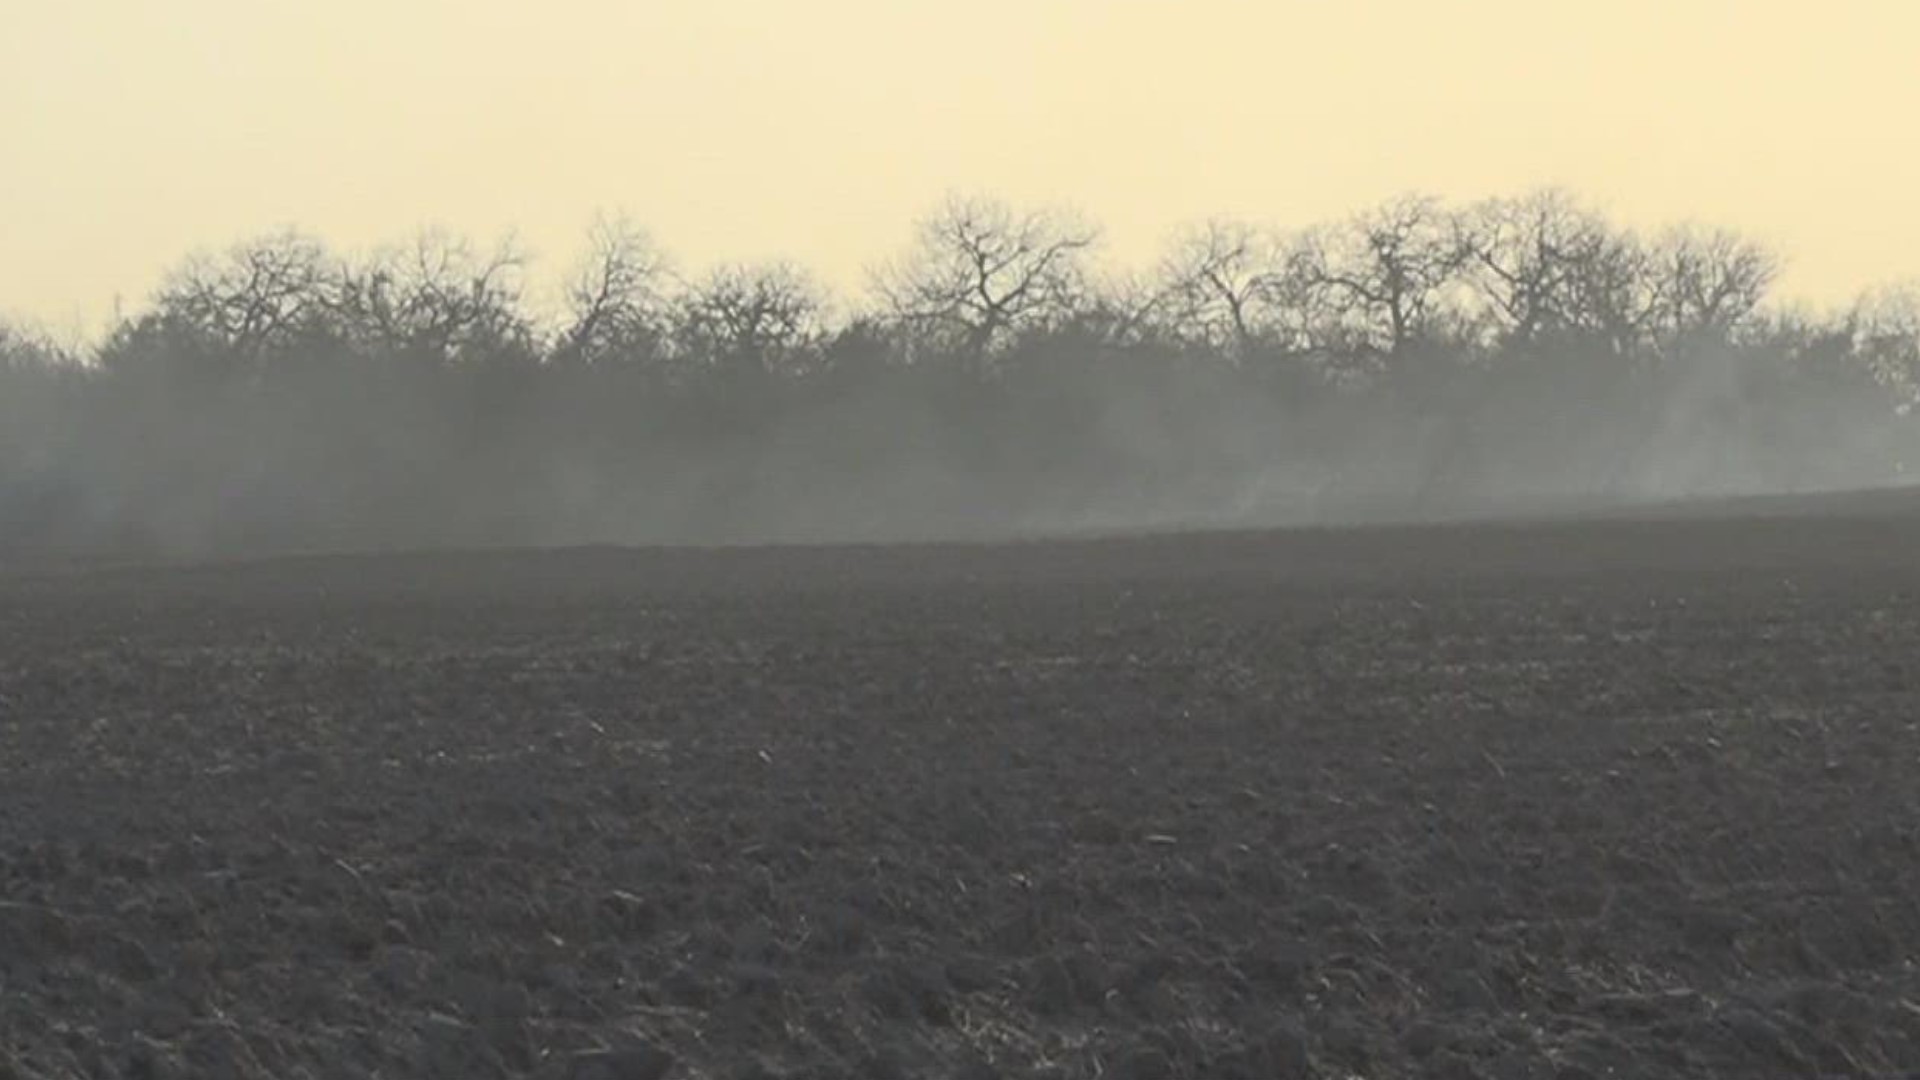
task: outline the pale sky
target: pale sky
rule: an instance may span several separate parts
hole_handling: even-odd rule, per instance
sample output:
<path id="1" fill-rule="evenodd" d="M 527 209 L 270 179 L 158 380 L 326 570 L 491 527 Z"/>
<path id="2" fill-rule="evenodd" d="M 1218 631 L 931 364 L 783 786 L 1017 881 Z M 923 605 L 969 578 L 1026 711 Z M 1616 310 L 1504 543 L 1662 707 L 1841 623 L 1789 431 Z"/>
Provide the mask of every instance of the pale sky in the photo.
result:
<path id="1" fill-rule="evenodd" d="M 1790 259 L 1784 293 L 1832 303 L 1871 283 L 1920 276 L 1920 2 L 1908 0 L 1245 0 L 626 0 L 0 0 L 0 311 L 58 327 L 100 319 L 118 293 L 133 307 L 182 255 L 292 224 L 352 251 L 438 224 L 486 241 L 512 228 L 556 276 L 597 210 L 626 210 L 691 270 L 719 260 L 794 258 L 845 291 L 907 241 L 912 221 L 950 190 L 1075 207 L 1105 224 L 1113 260 L 1144 262 L 1174 226 L 1216 213 L 1300 226 L 1412 189 L 1461 200 L 1560 183 L 1635 226 L 1689 218 L 1734 227 L 1775 245 Z"/>

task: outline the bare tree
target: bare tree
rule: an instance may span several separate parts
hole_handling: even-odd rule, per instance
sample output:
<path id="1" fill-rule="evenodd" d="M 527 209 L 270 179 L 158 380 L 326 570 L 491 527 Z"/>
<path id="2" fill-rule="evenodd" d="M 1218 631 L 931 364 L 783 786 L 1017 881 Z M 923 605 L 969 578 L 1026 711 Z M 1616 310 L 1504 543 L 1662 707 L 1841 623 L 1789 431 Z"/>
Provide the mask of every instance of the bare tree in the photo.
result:
<path id="1" fill-rule="evenodd" d="M 1760 307 L 1779 272 L 1778 258 L 1763 247 L 1727 231 L 1681 227 L 1666 232 L 1649 252 L 1648 269 L 1657 326 L 1671 341 L 1689 341 L 1704 335 L 1725 336 Z"/>
<path id="2" fill-rule="evenodd" d="M 1504 342 L 1528 344 L 1545 332 L 1580 331 L 1608 337 L 1620 352 L 1628 349 L 1646 317 L 1648 302 L 1644 288 L 1644 253 L 1631 234 L 1622 233 L 1560 189 L 1545 189 L 1525 196 L 1487 201 L 1470 209 L 1458 219 L 1468 279 L 1486 305 Z"/>
<path id="3" fill-rule="evenodd" d="M 777 262 L 759 266 L 727 266 L 714 270 L 681 299 L 679 315 L 680 339 L 691 352 L 705 355 L 734 370 L 771 374 L 791 367 L 806 347 L 817 342 L 825 329 L 826 293 L 810 275 L 791 263 Z"/>
<path id="4" fill-rule="evenodd" d="M 0 374 L 23 371 L 36 373 L 54 370 L 75 368 L 79 362 L 77 349 L 61 343 L 39 328 L 0 321 Z"/>
<path id="5" fill-rule="evenodd" d="M 553 351 L 556 360 L 592 364 L 620 358 L 636 358 L 653 353 L 658 348 L 663 320 L 663 283 L 668 271 L 667 260 L 645 232 L 625 217 L 597 217 L 590 228 L 588 249 L 565 283 L 567 322 Z"/>
<path id="6" fill-rule="evenodd" d="M 154 300 L 160 318 L 176 321 L 235 351 L 243 360 L 256 360 L 269 348 L 281 345 L 328 312 L 340 277 L 337 268 L 321 242 L 290 230 L 242 242 L 216 256 L 196 255 L 168 274 Z"/>
<path id="7" fill-rule="evenodd" d="M 1303 285 L 1318 292 L 1363 335 L 1373 350 L 1395 357 L 1432 328 L 1443 293 L 1454 283 L 1467 258 L 1459 233 L 1438 201 L 1424 196 L 1401 197 L 1354 218 L 1342 227 L 1309 233 L 1292 255 L 1290 271 Z"/>
<path id="8" fill-rule="evenodd" d="M 969 355 L 982 356 L 996 347 L 1011 333 L 1070 313 L 1085 288 L 1084 256 L 1097 241 L 1099 231 L 1065 213 L 1038 211 L 1019 213 L 997 200 L 954 198 L 920 224 L 915 244 L 905 258 L 881 268 L 873 274 L 873 288 L 893 316 L 926 337 L 955 343 Z"/>
<path id="9" fill-rule="evenodd" d="M 1163 307 L 1176 333 L 1228 351 L 1237 358 L 1245 358 L 1258 338 L 1275 330 L 1286 287 L 1286 254 L 1282 240 L 1272 233 L 1243 222 L 1215 219 L 1180 234 L 1162 261 L 1159 272 L 1166 298 Z"/>
<path id="10" fill-rule="evenodd" d="M 1105 273 L 1088 279 L 1072 315 L 1085 329 L 1097 331 L 1100 337 L 1114 345 L 1135 345 L 1147 340 L 1164 330 L 1172 329 L 1162 321 L 1173 300 L 1171 294 L 1154 276 L 1122 271 Z"/>
<path id="11" fill-rule="evenodd" d="M 1896 395 L 1903 413 L 1911 413 L 1920 401 L 1920 281 L 1873 289 L 1857 300 L 1848 316 L 1853 350 L 1878 382 L 1887 387 Z"/>
<path id="12" fill-rule="evenodd" d="M 382 350 L 410 354 L 442 363 L 486 353 L 531 353 L 532 331 L 521 310 L 525 257 L 511 237 L 483 254 L 468 241 L 433 228 L 419 232 L 408 246 L 382 250 L 363 266 L 350 269 L 343 278 L 338 305 L 357 337 Z"/>
<path id="13" fill-rule="evenodd" d="M 1650 270 L 1651 256 L 1645 244 L 1633 233 L 1617 232 L 1589 249 L 1569 281 L 1569 316 L 1576 329 L 1598 336 L 1615 356 L 1626 357 L 1642 351 L 1657 314 L 1657 300 Z"/>

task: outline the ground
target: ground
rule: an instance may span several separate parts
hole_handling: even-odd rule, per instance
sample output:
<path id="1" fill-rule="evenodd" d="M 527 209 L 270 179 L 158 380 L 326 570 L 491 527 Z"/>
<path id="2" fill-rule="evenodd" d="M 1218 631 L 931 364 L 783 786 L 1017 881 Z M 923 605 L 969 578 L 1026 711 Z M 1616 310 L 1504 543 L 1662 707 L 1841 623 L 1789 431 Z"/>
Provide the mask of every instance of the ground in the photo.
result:
<path id="1" fill-rule="evenodd" d="M 1899 1076 L 1920 1069 L 1920 518 L 1849 506 L 1846 515 L 1238 534 L 982 546 L 647 552 L 605 550 L 295 559 L 218 566 L 17 570 L 0 577 L 0 1076 L 276 1077 L 1485 1077 Z"/>

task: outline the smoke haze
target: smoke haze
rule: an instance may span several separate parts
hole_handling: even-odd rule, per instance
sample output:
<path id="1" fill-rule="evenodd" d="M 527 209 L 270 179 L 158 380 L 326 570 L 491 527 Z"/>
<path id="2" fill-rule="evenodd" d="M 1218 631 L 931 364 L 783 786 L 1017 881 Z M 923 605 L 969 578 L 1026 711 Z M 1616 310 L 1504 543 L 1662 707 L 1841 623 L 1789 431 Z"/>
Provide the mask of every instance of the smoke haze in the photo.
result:
<path id="1" fill-rule="evenodd" d="M 185 556 L 462 545 L 722 543 L 1003 537 L 1220 525 L 1320 524 L 1599 507 L 1694 496 L 1839 489 L 1901 483 L 1917 442 L 1909 408 L 1920 367 L 1920 310 L 1911 291 L 1884 290 L 1831 317 L 1794 316 L 1769 306 L 1776 256 L 1736 235 L 1685 227 L 1647 238 L 1617 228 L 1562 192 L 1551 191 L 1457 207 L 1407 197 L 1308 231 L 1215 221 L 1188 230 L 1150 270 L 1123 277 L 1098 261 L 1099 229 L 1069 214 L 956 197 L 936 208 L 861 298 L 833 298 L 794 265 L 730 266 L 684 278 L 633 223 L 601 221 L 581 263 L 566 269 L 563 311 L 533 311 L 522 257 L 432 232 L 358 260 L 298 234 L 271 235 L 183 263 L 144 307 L 86 350 L 59 347 L 16 328 L 0 335 L 0 549 L 13 559 L 56 555 Z"/>

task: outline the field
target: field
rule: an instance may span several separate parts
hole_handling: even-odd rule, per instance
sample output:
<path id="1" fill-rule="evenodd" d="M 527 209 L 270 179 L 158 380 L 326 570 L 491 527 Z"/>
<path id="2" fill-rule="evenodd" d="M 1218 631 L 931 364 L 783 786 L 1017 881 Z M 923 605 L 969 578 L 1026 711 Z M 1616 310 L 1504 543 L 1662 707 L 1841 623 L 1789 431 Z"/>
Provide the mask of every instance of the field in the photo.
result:
<path id="1" fill-rule="evenodd" d="M 0 578 L 0 1077 L 917 1077 L 1528 1078 L 1920 1075 L 1920 516 L 1855 500 L 1825 517 L 1749 508 L 1750 516 L 1211 535 L 977 546 L 396 555 L 170 567 L 20 570 Z"/>

